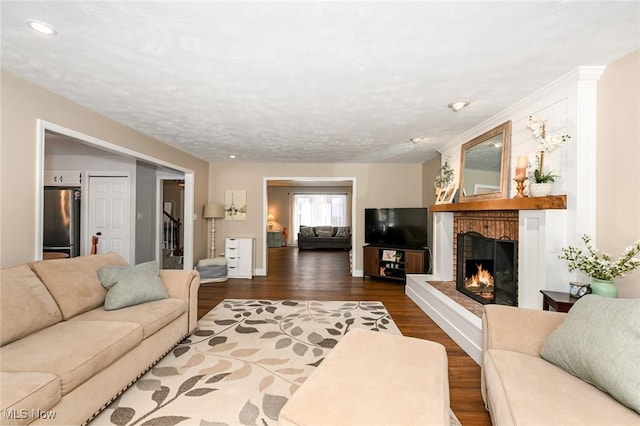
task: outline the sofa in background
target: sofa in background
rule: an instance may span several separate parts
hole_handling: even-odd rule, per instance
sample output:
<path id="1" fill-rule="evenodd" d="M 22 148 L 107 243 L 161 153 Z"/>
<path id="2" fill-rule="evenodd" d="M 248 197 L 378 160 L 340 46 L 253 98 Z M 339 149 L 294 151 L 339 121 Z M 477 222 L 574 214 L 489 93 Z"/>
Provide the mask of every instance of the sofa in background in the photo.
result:
<path id="1" fill-rule="evenodd" d="M 486 305 L 483 317 L 482 395 L 494 425 L 548 426 L 555 425 L 640 425 L 640 373 L 638 360 L 640 356 L 640 299 L 611 299 L 588 294 L 577 301 L 568 314 L 496 305 Z"/>
<path id="2" fill-rule="evenodd" d="M 298 249 L 338 249 L 351 250 L 352 246 L 351 239 L 351 231 L 350 226 L 340 226 L 336 227 L 328 226 L 300 226 L 298 237 Z"/>
<path id="3" fill-rule="evenodd" d="M 114 282 L 108 293 L 98 277 L 98 270 L 109 270 L 108 277 L 118 279 L 112 266 L 121 266 L 122 271 L 137 270 L 113 252 L 108 254 L 40 261 L 2 269 L 0 301 L 0 383 L 0 424 L 84 424 L 94 416 L 196 328 L 199 277 L 196 271 L 170 270 L 157 270 L 150 280 L 161 290 L 161 299 L 112 310 L 105 310 L 105 302 L 123 305 L 123 297 L 127 289 Z"/>

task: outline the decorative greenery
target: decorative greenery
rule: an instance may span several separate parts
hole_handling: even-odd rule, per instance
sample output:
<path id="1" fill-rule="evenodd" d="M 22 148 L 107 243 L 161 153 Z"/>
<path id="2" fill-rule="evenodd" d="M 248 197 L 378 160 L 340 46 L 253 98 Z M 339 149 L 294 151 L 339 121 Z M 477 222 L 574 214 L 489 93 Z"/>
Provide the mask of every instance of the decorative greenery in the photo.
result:
<path id="1" fill-rule="evenodd" d="M 539 154 L 536 155 L 537 165 L 531 177 L 530 177 L 534 182 L 539 183 L 554 182 L 557 175 L 553 174 L 552 172 L 544 173 L 544 156 L 545 152 L 551 152 L 568 140 L 571 136 L 567 135 L 557 135 L 549 137 L 546 136 L 546 126 L 544 117 L 537 118 L 534 116 L 529 116 L 527 125 L 532 131 L 535 138 L 539 138 L 540 142 L 538 146 Z"/>
<path id="2" fill-rule="evenodd" d="M 612 280 L 617 276 L 623 277 L 625 272 L 632 271 L 640 266 L 640 259 L 633 257 L 640 252 L 640 240 L 636 241 L 632 246 L 627 247 L 621 257 L 615 261 L 611 261 L 611 255 L 607 253 L 602 253 L 591 245 L 591 238 L 585 234 L 582 239 L 588 251 L 584 253 L 580 249 L 570 246 L 566 249 L 562 249 L 563 254 L 559 256 L 559 259 L 566 260 L 570 271 L 577 269 L 582 271 L 593 278 L 603 280 Z"/>
<path id="3" fill-rule="evenodd" d="M 454 177 L 454 173 L 452 168 L 451 168 L 447 159 L 441 167 L 440 170 L 440 175 L 436 177 L 434 184 L 436 188 L 444 189 L 453 181 Z"/>
<path id="4" fill-rule="evenodd" d="M 555 182 L 555 178 L 559 176 L 552 173 L 554 172 L 543 173 L 541 167 L 537 166 L 534 170 L 532 180 L 536 183 L 542 183 Z M 540 156 L 536 155 L 536 164 L 540 165 Z M 539 154 L 543 155 L 543 151 Z"/>

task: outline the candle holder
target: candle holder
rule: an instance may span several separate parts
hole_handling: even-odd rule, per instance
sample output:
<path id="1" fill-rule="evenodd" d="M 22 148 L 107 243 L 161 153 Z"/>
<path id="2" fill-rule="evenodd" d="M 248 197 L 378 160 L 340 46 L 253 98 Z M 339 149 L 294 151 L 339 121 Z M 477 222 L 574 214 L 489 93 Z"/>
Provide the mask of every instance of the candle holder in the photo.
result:
<path id="1" fill-rule="evenodd" d="M 513 197 L 516 198 L 523 198 L 528 196 L 523 193 L 524 189 L 524 183 L 527 179 L 527 177 L 525 176 L 522 176 L 514 178 L 514 181 L 517 182 L 517 194 Z"/>

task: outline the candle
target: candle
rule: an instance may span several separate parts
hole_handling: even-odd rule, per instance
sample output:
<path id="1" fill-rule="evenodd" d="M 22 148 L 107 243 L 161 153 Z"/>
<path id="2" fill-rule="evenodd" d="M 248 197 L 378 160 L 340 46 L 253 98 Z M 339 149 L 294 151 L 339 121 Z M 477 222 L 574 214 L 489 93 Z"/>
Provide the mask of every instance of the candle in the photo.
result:
<path id="1" fill-rule="evenodd" d="M 518 156 L 517 159 L 517 168 L 522 168 L 526 169 L 528 166 L 528 157 L 526 156 Z"/>
<path id="2" fill-rule="evenodd" d="M 528 166 L 528 157 L 526 156 L 519 156 L 517 157 L 516 168 L 516 172 L 515 174 L 516 178 L 521 178 L 526 176 L 526 170 Z"/>

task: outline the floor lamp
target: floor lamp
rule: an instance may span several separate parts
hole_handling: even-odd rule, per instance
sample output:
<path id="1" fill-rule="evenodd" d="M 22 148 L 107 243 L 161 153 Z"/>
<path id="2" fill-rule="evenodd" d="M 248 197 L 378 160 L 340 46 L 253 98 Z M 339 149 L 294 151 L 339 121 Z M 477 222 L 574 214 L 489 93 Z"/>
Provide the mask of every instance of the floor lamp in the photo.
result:
<path id="1" fill-rule="evenodd" d="M 224 206 L 220 204 L 208 204 L 204 206 L 203 217 L 209 220 L 210 224 L 210 236 L 211 238 L 210 243 L 209 258 L 215 258 L 215 219 L 224 217 Z"/>

